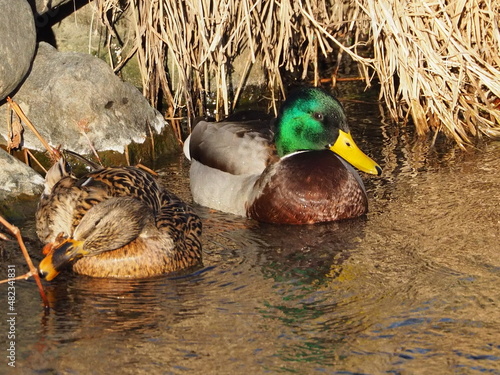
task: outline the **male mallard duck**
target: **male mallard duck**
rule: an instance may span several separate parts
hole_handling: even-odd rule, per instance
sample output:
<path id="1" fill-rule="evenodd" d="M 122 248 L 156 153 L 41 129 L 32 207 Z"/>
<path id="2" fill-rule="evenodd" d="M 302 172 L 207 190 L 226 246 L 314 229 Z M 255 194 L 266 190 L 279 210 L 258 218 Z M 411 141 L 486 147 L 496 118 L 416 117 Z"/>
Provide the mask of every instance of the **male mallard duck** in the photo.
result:
<path id="1" fill-rule="evenodd" d="M 305 224 L 331 221 L 355 217 L 365 214 L 368 207 L 367 196 L 362 180 L 352 166 L 371 174 L 380 175 L 382 171 L 379 165 L 361 151 L 352 139 L 343 108 L 339 101 L 321 89 L 308 87 L 300 89 L 292 93 L 283 104 L 277 118 L 273 121 L 238 114 L 223 121 L 215 123 L 203 121 L 198 122 L 185 143 L 184 152 L 191 161 L 190 176 L 191 190 L 195 202 L 208 207 L 265 222 L 295 224 Z"/>
<path id="2" fill-rule="evenodd" d="M 175 271 L 201 264 L 201 222 L 192 209 L 173 194 L 161 188 L 151 174 L 137 167 L 126 167 L 104 168 L 87 174 L 79 179 L 70 174 L 63 158 L 47 172 L 45 188 L 36 213 L 36 225 L 38 237 L 47 244 L 44 249 L 48 253 L 39 266 L 39 272 L 51 281 L 69 263 L 76 273 L 97 277 L 146 277 Z"/>

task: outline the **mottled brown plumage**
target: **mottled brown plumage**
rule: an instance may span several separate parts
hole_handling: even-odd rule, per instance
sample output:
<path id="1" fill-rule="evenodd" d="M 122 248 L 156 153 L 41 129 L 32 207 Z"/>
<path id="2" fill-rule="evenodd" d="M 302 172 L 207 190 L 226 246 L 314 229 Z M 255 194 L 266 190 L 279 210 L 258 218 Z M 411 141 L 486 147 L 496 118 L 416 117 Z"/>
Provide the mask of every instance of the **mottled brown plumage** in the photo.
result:
<path id="1" fill-rule="evenodd" d="M 53 278 L 65 265 L 71 263 L 75 272 L 96 277 L 144 277 L 166 273 L 201 264 L 201 222 L 192 209 L 171 192 L 161 188 L 154 177 L 140 168 L 132 167 L 105 168 L 97 171 L 91 172 L 80 178 L 71 175 L 62 160 L 47 173 L 45 191 L 41 198 L 36 215 L 37 236 L 48 245 L 49 255 L 40 263 L 40 271 L 49 275 L 49 279 Z"/>

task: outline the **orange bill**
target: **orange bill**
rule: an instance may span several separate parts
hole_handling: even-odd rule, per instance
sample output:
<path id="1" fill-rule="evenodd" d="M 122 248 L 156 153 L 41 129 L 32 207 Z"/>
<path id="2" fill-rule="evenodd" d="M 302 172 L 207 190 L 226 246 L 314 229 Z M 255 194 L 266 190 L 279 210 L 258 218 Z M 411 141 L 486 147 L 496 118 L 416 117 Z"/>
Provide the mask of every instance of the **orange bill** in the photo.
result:
<path id="1" fill-rule="evenodd" d="M 38 268 L 40 275 L 49 281 L 55 278 L 60 272 L 62 270 L 75 260 L 85 255 L 85 253 L 82 248 L 82 242 L 71 239 L 68 239 L 56 246 L 52 245 L 51 250 L 48 244 L 45 246 L 43 250 L 50 249 L 48 254 L 40 263 Z"/>

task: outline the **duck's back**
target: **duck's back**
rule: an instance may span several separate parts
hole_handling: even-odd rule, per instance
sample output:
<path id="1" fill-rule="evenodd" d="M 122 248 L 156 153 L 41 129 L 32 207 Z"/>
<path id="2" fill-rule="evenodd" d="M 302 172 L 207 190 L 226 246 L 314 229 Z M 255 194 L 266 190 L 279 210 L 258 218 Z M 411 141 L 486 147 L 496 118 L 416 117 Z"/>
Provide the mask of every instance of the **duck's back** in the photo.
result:
<path id="1" fill-rule="evenodd" d="M 160 208 L 161 188 L 153 176 L 140 168 L 130 166 L 128 167 L 111 167 L 92 172 L 79 179 L 79 183 L 82 188 L 86 187 L 106 185 L 106 194 L 113 197 L 130 196 L 137 198 L 145 203 L 156 213 Z"/>
<path id="2" fill-rule="evenodd" d="M 129 196 L 134 197 L 144 202 L 155 212 L 160 210 L 161 188 L 150 174 L 136 167 L 111 167 L 88 173 L 79 179 L 72 176 L 64 176 L 54 185 L 49 194 L 45 194 L 41 197 L 36 214 L 37 235 L 43 243 L 53 242 L 61 232 L 66 236 L 71 236 L 74 230 L 88 210 L 93 206 L 110 197 L 118 197 Z"/>
<path id="3" fill-rule="evenodd" d="M 269 119 L 260 120 L 256 119 L 241 121 L 232 121 L 234 117 L 216 123 L 212 122 L 201 121 L 196 124 L 189 139 L 189 153 L 188 158 L 199 162 L 206 166 L 236 175 L 260 174 L 275 156 L 273 144 L 273 134 Z"/>
<path id="4" fill-rule="evenodd" d="M 278 159 L 274 147 L 272 125 L 270 118 L 265 116 L 263 120 L 259 115 L 248 116 L 248 111 L 244 115 L 238 114 L 218 123 L 203 121 L 198 122 L 188 140 L 186 156 L 191 160 L 190 177 L 191 191 L 195 202 L 202 205 L 238 215 L 245 215 L 245 204 L 252 192 L 252 188 L 255 182 L 268 165 Z"/>
<path id="5" fill-rule="evenodd" d="M 156 225 L 160 232 L 166 232 L 173 241 L 175 245 L 175 251 L 170 259 L 172 270 L 183 269 L 200 263 L 202 256 L 201 252 L 202 246 L 201 242 L 202 228 L 202 222 L 198 216 L 191 207 L 175 195 L 167 190 L 164 190 L 161 195 L 161 208 L 156 217 Z"/>

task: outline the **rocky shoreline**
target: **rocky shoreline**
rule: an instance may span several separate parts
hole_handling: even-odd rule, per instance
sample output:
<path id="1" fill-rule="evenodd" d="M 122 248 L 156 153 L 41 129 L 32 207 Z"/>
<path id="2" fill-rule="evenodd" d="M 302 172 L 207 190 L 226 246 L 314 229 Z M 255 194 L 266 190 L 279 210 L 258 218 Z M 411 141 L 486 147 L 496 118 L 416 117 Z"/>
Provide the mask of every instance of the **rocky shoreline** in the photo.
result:
<path id="1" fill-rule="evenodd" d="M 59 51 L 48 43 L 37 41 L 37 22 L 41 22 L 67 0 L 51 1 L 49 6 L 46 1 L 6 0 L 0 0 L 0 33 L 4 36 L 0 44 L 0 123 L 4 124 L 0 139 L 0 167 L 3 172 L 0 176 L 0 200 L 24 194 L 33 195 L 41 191 L 43 179 L 38 173 L 6 152 L 9 140 L 7 124 L 20 121 L 10 109 L 6 99 L 10 97 L 21 109 L 51 147 L 71 150 L 83 154 L 91 154 L 93 150 L 123 153 L 127 145 L 144 143 L 151 135 L 159 134 L 170 126 L 158 110 L 152 107 L 138 89 L 129 83 L 122 81 L 104 61 L 89 54 L 78 52 Z M 20 147 L 44 152 L 45 148 L 34 133 L 25 128 L 23 132 Z"/>

